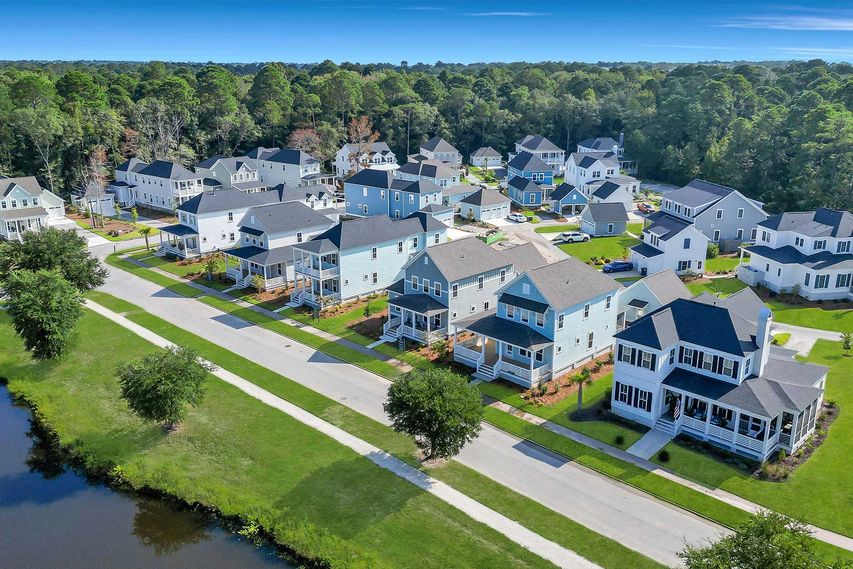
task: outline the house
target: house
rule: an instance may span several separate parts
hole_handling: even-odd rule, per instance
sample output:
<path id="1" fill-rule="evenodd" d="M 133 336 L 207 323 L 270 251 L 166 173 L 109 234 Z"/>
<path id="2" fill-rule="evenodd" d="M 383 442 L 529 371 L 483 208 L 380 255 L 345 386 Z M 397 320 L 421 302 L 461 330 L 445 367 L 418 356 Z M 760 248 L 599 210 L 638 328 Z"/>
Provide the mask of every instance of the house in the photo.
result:
<path id="1" fill-rule="evenodd" d="M 65 221 L 65 207 L 62 199 L 48 190 L 42 188 L 34 176 L 20 177 L 6 177 L 0 176 L 0 223 L 0 238 L 7 240 L 21 239 L 23 233 L 32 230 L 38 230 Z"/>
<path id="2" fill-rule="evenodd" d="M 479 190 L 479 186 L 463 183 L 448 187 L 442 189 L 442 202 L 443 204 L 455 207 L 458 211 L 459 202 Z"/>
<path id="3" fill-rule="evenodd" d="M 509 181 L 507 185 L 507 191 L 509 198 L 516 203 L 523 207 L 539 207 L 544 203 L 545 188 L 528 178 L 524 178 L 519 176 L 514 176 Z"/>
<path id="4" fill-rule="evenodd" d="M 588 197 L 590 203 L 611 204 L 620 204 L 626 212 L 634 211 L 634 205 L 633 196 L 625 185 L 617 183 L 612 180 L 602 180 L 593 182 L 587 185 L 589 192 Z"/>
<path id="5" fill-rule="evenodd" d="M 644 275 L 653 274 L 668 268 L 680 275 L 686 273 L 703 274 L 709 239 L 694 227 L 691 223 L 663 212 L 658 212 L 647 217 L 647 223 L 640 237 L 642 243 L 631 247 L 630 259 L 636 269 Z"/>
<path id="6" fill-rule="evenodd" d="M 360 216 L 384 215 L 397 219 L 402 219 L 429 205 L 442 203 L 442 189 L 428 178 L 410 180 L 399 178 L 391 171 L 370 169 L 363 169 L 344 181 L 345 209 L 348 214 Z"/>
<path id="7" fill-rule="evenodd" d="M 206 189 L 238 189 L 243 191 L 252 192 L 263 191 L 269 186 L 260 180 L 257 165 L 256 159 L 245 156 L 233 157 L 215 156 L 196 164 L 195 169 L 196 173 L 204 177 L 204 184 Z"/>
<path id="8" fill-rule="evenodd" d="M 515 142 L 515 152 L 509 154 L 509 161 L 511 162 L 515 156 L 524 152 L 532 154 L 550 166 L 554 175 L 558 175 L 562 174 L 565 168 L 565 151 L 543 136 L 535 135 L 528 135 Z"/>
<path id="9" fill-rule="evenodd" d="M 645 315 L 655 311 L 677 299 L 691 299 L 693 296 L 687 287 L 675 273 L 672 269 L 665 269 L 634 282 L 621 291 L 619 298 L 619 306 L 618 329 L 622 329 Z"/>
<path id="10" fill-rule="evenodd" d="M 115 168 L 115 180 L 111 182 L 108 187 L 108 191 L 114 195 L 114 201 L 122 207 L 132 207 L 135 203 L 133 189 L 136 186 L 133 177 L 150 164 L 137 158 L 133 157 L 123 163 Z"/>
<path id="11" fill-rule="evenodd" d="M 174 162 L 162 160 L 156 160 L 150 164 L 137 163 L 135 167 L 126 172 L 128 199 L 127 206 L 142 206 L 161 211 L 172 212 L 178 206 L 204 191 L 203 177 Z M 130 160 L 126 163 L 130 168 Z"/>
<path id="12" fill-rule="evenodd" d="M 741 249 L 741 264 L 738 268 L 738 278 L 751 286 L 762 285 L 776 292 L 795 292 L 808 300 L 853 299 L 853 214 L 849 211 L 820 208 L 812 211 L 784 213 L 772 216 L 758 223 L 758 234 L 753 246 Z M 748 261 L 743 263 L 744 254 L 750 255 Z"/>
<path id="13" fill-rule="evenodd" d="M 403 267 L 403 277 L 389 288 L 389 314 L 383 328 L 385 341 L 398 341 L 403 338 L 426 344 L 442 339 L 455 332 L 455 322 L 496 307 L 496 291 L 524 271 L 546 263 L 532 244 L 498 250 L 487 245 L 478 239 L 461 239 L 430 247 L 413 256 Z"/>
<path id="14" fill-rule="evenodd" d="M 238 223 L 239 241 L 238 246 L 225 251 L 225 274 L 234 279 L 236 284 L 244 287 L 252 285 L 252 281 L 256 275 L 262 276 L 264 289 L 269 290 L 286 286 L 294 281 L 294 246 L 303 243 L 333 226 L 334 222 L 321 212 L 310 208 L 302 203 L 294 201 L 259 205 L 250 208 L 240 219 Z"/>
<path id="15" fill-rule="evenodd" d="M 577 148 L 577 152 L 584 153 L 607 151 L 615 154 L 619 163 L 619 169 L 624 172 L 631 175 L 636 174 L 637 168 L 636 163 L 625 159 L 624 154 L 624 133 L 620 133 L 618 142 L 610 137 L 588 138 L 578 143 Z"/>
<path id="16" fill-rule="evenodd" d="M 580 215 L 580 230 L 594 237 L 605 236 L 622 235 L 627 230 L 628 215 L 620 203 L 589 203 Z"/>
<path id="17" fill-rule="evenodd" d="M 84 187 L 73 188 L 71 195 L 71 205 L 84 214 L 92 214 L 113 217 L 118 214 L 115 205 L 115 194 L 107 191 L 96 183 L 91 181 Z"/>
<path id="18" fill-rule="evenodd" d="M 333 214 L 330 210 L 337 208 L 337 200 L 334 186 L 323 184 L 313 184 L 313 185 L 294 188 L 283 185 L 276 186 L 270 189 L 280 192 L 282 202 L 299 201 L 312 208 L 323 211 L 324 214 L 329 215 Z"/>
<path id="19" fill-rule="evenodd" d="M 511 200 L 496 190 L 484 189 L 480 189 L 459 202 L 459 214 L 463 219 L 480 221 L 485 222 L 496 219 L 504 219 L 510 214 L 511 206 Z"/>
<path id="20" fill-rule="evenodd" d="M 551 211 L 560 214 L 576 215 L 581 213 L 589 201 L 588 196 L 570 184 L 564 182 L 557 186 L 549 195 L 547 200 L 550 204 Z"/>
<path id="21" fill-rule="evenodd" d="M 442 203 L 432 203 L 422 208 L 420 212 L 428 214 L 448 227 L 452 227 L 453 225 L 455 214 L 455 209 L 453 206 L 449 206 Z"/>
<path id="22" fill-rule="evenodd" d="M 490 169 L 500 167 L 502 163 L 502 157 L 500 153 L 490 146 L 487 146 L 479 148 L 470 154 L 470 165 L 484 169 Z"/>
<path id="23" fill-rule="evenodd" d="M 539 184 L 546 185 L 552 185 L 554 173 L 552 166 L 546 163 L 537 156 L 529 152 L 523 151 L 514 156 L 507 164 L 507 179 L 511 181 L 513 177 L 520 177 L 531 180 Z"/>
<path id="24" fill-rule="evenodd" d="M 419 149 L 420 156 L 424 159 L 444 162 L 453 165 L 462 165 L 462 155 L 454 146 L 442 138 L 438 137 L 433 137 L 421 145 Z M 410 161 L 419 161 L 417 155 L 409 157 Z"/>
<path id="25" fill-rule="evenodd" d="M 690 222 L 713 242 L 719 244 L 722 251 L 734 251 L 744 241 L 755 241 L 758 224 L 767 219 L 767 215 L 763 210 L 763 204 L 748 198 L 735 189 L 699 179 L 695 179 L 683 187 L 666 193 L 662 201 L 661 210 L 671 215 Z"/>
<path id="26" fill-rule="evenodd" d="M 362 169 L 367 168 L 382 170 L 393 170 L 399 167 L 396 156 L 385 142 L 373 142 L 371 143 L 348 143 L 343 145 L 336 154 L 333 163 L 336 176 L 341 178 L 356 173 Z"/>
<path id="27" fill-rule="evenodd" d="M 317 184 L 334 185 L 334 176 L 322 173 L 320 161 L 304 151 L 296 149 L 281 149 L 271 153 L 265 149 L 259 149 L 257 162 L 260 181 L 269 186 L 284 184 L 291 187 L 299 187 Z"/>
<path id="28" fill-rule="evenodd" d="M 427 180 L 437 185 L 442 188 L 448 188 L 459 184 L 461 179 L 460 170 L 456 167 L 441 161 L 430 159 L 419 161 L 406 163 L 394 171 L 394 176 L 400 179 L 410 181 Z"/>
<path id="29" fill-rule="evenodd" d="M 589 182 L 621 176 L 618 161 L 614 152 L 602 152 L 582 153 L 574 152 L 567 158 L 565 170 L 565 181 L 575 187 L 583 190 Z"/>
<path id="30" fill-rule="evenodd" d="M 382 291 L 401 278 L 404 266 L 413 255 L 427 247 L 440 244 L 447 240 L 447 226 L 424 212 L 417 212 L 403 219 L 392 219 L 386 216 L 375 216 L 342 221 L 309 240 L 294 246 L 295 278 L 295 290 L 290 300 L 295 304 L 306 304 L 317 307 L 330 303 L 344 302 Z"/>
<path id="31" fill-rule="evenodd" d="M 616 335 L 616 359 L 611 403 L 613 413 L 670 435 L 679 434 L 708 442 L 740 455 L 762 461 L 781 450 L 792 453 L 798 449 L 813 431 L 823 398 L 827 373 L 826 367 L 803 363 L 772 353 L 770 330 L 773 313 L 763 305 L 749 320 L 722 300 L 704 294 L 702 300 L 677 299 L 637 320 Z"/>
<path id="32" fill-rule="evenodd" d="M 454 360 L 476 369 L 475 376 L 488 381 L 499 377 L 526 387 L 535 386 L 593 358 L 610 351 L 617 322 L 619 283 L 575 258 L 567 258 L 561 261 L 527 270 L 496 291 L 497 306 L 474 316 L 456 321 L 454 336 Z"/>

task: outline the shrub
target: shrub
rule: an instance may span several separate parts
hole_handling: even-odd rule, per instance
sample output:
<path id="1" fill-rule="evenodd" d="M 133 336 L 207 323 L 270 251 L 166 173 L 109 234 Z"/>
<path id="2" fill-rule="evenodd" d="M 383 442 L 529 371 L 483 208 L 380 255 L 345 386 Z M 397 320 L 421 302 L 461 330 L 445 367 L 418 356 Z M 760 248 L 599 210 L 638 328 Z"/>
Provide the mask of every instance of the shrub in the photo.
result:
<path id="1" fill-rule="evenodd" d="M 719 245 L 714 243 L 709 243 L 707 247 L 707 258 L 710 259 L 716 258 L 719 254 L 720 250 Z"/>
<path id="2" fill-rule="evenodd" d="M 608 353 L 606 360 L 605 360 L 607 365 L 613 365 L 614 361 L 614 351 L 613 353 L 612 351 Z"/>
<path id="3" fill-rule="evenodd" d="M 436 355 L 439 360 L 444 360 L 448 356 L 449 352 L 449 346 L 446 340 L 442 339 L 435 342 L 431 345 L 431 349 L 435 352 Z"/>
<path id="4" fill-rule="evenodd" d="M 604 364 L 600 361 L 596 361 L 593 365 L 592 367 L 593 373 L 597 373 L 602 370 L 603 365 Z"/>
<path id="5" fill-rule="evenodd" d="M 778 457 L 777 457 L 779 462 L 783 462 L 787 457 L 787 452 L 783 449 L 781 449 L 778 453 Z"/>
<path id="6" fill-rule="evenodd" d="M 625 439 L 623 435 L 619 434 L 614 437 L 614 444 L 621 447 L 625 443 Z"/>
<path id="7" fill-rule="evenodd" d="M 661 450 L 658 454 L 658 459 L 663 463 L 668 463 L 670 459 L 670 455 L 668 451 L 666 450 Z"/>

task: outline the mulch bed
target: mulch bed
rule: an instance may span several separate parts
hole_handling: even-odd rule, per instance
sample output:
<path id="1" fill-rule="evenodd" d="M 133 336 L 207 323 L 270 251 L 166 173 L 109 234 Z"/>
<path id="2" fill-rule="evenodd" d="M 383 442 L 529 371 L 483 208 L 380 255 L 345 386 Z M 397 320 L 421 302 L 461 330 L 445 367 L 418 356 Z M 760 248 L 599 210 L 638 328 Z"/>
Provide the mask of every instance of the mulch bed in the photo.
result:
<path id="1" fill-rule="evenodd" d="M 817 418 L 814 433 L 791 455 L 778 455 L 763 465 L 753 476 L 759 479 L 775 482 L 782 482 L 798 467 L 807 461 L 811 456 L 825 441 L 828 435 L 830 425 L 837 419 L 840 410 L 835 402 L 825 400 L 822 405 Z"/>
<path id="2" fill-rule="evenodd" d="M 824 310 L 831 310 L 847 308 L 852 308 L 850 301 L 843 299 L 832 300 L 810 301 L 797 294 L 785 293 L 776 293 L 762 286 L 760 286 L 753 289 L 761 300 L 773 300 L 783 302 L 786 304 L 806 308 L 816 308 Z"/>
<path id="3" fill-rule="evenodd" d="M 605 376 L 613 369 L 612 355 L 604 355 L 581 366 L 574 368 L 544 384 L 545 393 L 543 394 L 540 388 L 526 390 L 522 395 L 525 400 L 536 405 L 545 406 L 552 405 L 572 395 L 577 393 L 577 386 L 571 384 L 571 377 L 580 373 L 585 369 L 590 369 L 592 373 L 590 379 L 594 382 Z M 597 365 L 599 367 L 598 371 L 593 371 Z"/>
<path id="4" fill-rule="evenodd" d="M 112 232 L 119 234 L 125 234 L 137 231 L 137 228 L 133 225 L 123 221 L 119 221 L 109 218 L 103 218 L 103 224 L 99 219 L 96 227 L 93 228 L 91 224 L 91 217 L 79 214 L 69 214 L 66 216 L 73 220 L 83 222 L 87 229 L 92 229 L 109 234 Z"/>

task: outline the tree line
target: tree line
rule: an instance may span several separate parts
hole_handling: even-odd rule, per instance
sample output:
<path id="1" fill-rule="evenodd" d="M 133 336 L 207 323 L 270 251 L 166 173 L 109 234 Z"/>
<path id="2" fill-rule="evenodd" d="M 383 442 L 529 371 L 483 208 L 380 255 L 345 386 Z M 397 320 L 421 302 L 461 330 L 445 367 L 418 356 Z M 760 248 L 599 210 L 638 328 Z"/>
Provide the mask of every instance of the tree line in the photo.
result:
<path id="1" fill-rule="evenodd" d="M 364 116 L 401 159 L 434 134 L 447 138 L 465 155 L 485 144 L 505 153 L 525 134 L 542 134 L 569 151 L 584 137 L 625 135 L 625 156 L 638 161 L 639 177 L 680 185 L 698 176 L 737 188 L 775 212 L 825 206 L 851 210 L 853 198 L 853 65 L 816 60 L 786 64 L 624 65 L 609 66 L 568 63 L 392 66 L 324 63 L 298 66 L 279 63 L 234 65 L 151 63 L 0 62 L 0 171 L 8 175 L 36 175 L 45 186 L 61 195 L 90 179 L 91 154 L 103 152 L 113 166 L 134 155 L 147 159 L 172 159 L 188 166 L 213 154 L 231 154 L 257 146 L 297 145 L 328 162 L 343 142 L 351 142 L 350 121 Z"/>

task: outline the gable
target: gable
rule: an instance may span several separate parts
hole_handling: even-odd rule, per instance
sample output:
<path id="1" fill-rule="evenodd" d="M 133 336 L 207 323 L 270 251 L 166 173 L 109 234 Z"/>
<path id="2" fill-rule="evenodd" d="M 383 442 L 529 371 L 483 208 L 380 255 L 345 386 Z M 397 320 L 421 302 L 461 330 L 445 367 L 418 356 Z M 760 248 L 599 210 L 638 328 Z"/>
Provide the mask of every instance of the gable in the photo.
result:
<path id="1" fill-rule="evenodd" d="M 505 292 L 521 298 L 535 301 L 540 303 L 549 304 L 547 300 L 536 287 L 528 275 L 524 273 L 497 291 L 497 296 Z"/>
<path id="2" fill-rule="evenodd" d="M 736 190 L 718 201 L 702 211 L 697 217 L 709 215 L 715 218 L 717 209 L 724 209 L 724 220 L 728 219 L 732 219 L 732 216 L 736 216 L 737 209 L 744 208 L 745 212 L 745 219 L 751 209 L 764 220 L 769 217 L 767 213 L 755 203 Z"/>

